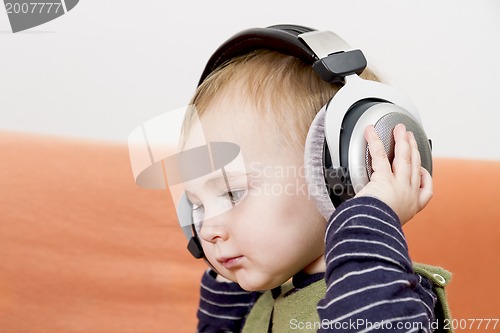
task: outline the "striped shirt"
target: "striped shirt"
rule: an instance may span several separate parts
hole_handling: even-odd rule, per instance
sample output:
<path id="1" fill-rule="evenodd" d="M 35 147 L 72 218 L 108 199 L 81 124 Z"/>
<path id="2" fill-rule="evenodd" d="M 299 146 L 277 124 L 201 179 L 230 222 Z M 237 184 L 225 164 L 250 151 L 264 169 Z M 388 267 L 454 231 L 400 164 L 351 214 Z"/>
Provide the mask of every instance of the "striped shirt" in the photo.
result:
<path id="1" fill-rule="evenodd" d="M 325 236 L 325 252 L 326 270 L 324 276 L 327 287 L 325 296 L 317 305 L 317 311 L 321 320 L 331 322 L 317 332 L 330 332 L 336 327 L 335 332 L 374 332 L 378 331 L 405 332 L 429 332 L 430 322 L 434 320 L 434 309 L 436 298 L 429 280 L 414 273 L 405 238 L 397 215 L 384 202 L 372 197 L 353 198 L 339 206 L 329 221 Z M 246 292 L 235 283 L 223 283 L 215 280 L 215 274 L 209 270 L 202 277 L 200 301 L 198 312 L 198 332 L 241 332 L 246 317 L 255 302 L 261 294 L 257 292 Z M 311 276 L 299 272 L 291 281 L 296 288 L 303 288 L 321 278 L 323 274 Z M 385 327 L 378 325 L 384 323 Z"/>

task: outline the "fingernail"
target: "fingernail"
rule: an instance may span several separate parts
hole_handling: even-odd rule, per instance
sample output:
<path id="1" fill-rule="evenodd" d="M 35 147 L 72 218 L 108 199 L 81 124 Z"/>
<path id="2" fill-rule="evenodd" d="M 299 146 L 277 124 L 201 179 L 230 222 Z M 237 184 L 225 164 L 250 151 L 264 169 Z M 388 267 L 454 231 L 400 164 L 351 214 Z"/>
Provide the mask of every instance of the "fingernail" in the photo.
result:
<path id="1" fill-rule="evenodd" d="M 396 131 L 402 131 L 406 132 L 406 126 L 403 124 L 397 124 L 394 129 L 394 131 L 393 129 L 395 135 Z"/>

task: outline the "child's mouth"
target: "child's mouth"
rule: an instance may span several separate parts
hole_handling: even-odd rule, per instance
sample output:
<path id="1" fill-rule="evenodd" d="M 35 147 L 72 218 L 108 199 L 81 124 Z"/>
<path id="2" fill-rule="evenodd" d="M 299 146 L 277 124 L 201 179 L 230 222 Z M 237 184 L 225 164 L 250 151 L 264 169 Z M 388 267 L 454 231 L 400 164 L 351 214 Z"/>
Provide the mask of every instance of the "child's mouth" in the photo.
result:
<path id="1" fill-rule="evenodd" d="M 243 257 L 244 256 L 236 256 L 238 257 L 225 258 L 221 258 L 217 260 L 222 264 L 224 268 L 229 269 L 234 268 L 240 265 L 240 262 Z"/>

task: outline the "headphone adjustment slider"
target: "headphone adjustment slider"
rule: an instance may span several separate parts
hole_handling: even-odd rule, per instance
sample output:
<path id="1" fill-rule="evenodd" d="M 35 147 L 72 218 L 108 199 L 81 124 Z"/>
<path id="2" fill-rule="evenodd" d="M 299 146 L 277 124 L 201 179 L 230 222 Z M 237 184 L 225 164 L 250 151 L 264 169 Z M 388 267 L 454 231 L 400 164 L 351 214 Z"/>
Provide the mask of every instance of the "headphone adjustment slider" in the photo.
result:
<path id="1" fill-rule="evenodd" d="M 357 49 L 356 50 L 344 51 L 333 53 L 324 58 L 316 61 L 313 65 L 314 71 L 325 81 L 332 83 L 340 82 L 343 81 L 344 77 L 353 74 L 360 74 L 367 67 L 367 61 L 361 50 Z"/>

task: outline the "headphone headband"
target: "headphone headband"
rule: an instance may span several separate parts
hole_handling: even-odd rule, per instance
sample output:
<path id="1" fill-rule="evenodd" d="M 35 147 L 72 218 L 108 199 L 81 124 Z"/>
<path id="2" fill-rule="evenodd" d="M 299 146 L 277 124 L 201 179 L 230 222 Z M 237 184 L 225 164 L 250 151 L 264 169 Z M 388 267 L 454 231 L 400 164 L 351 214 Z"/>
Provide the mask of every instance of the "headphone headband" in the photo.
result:
<path id="1" fill-rule="evenodd" d="M 265 49 L 275 51 L 296 57 L 308 64 L 312 64 L 318 59 L 313 51 L 312 51 L 297 37 L 301 34 L 315 30 L 307 27 L 295 25 L 275 25 L 265 28 L 257 28 L 247 29 L 234 35 L 221 45 L 214 53 L 209 60 L 200 78 L 198 85 L 202 83 L 210 73 L 225 62 L 235 57 L 246 54 L 257 49 Z"/>
<path id="2" fill-rule="evenodd" d="M 325 81 L 332 83 L 342 81 L 345 76 L 355 73 L 359 75 L 365 68 L 367 64 L 363 53 L 359 50 L 354 50 L 341 38 L 332 32 L 328 31 L 319 31 L 302 26 L 290 25 L 276 25 L 265 28 L 258 28 L 248 29 L 236 34 L 219 47 L 209 60 L 198 84 L 199 85 L 218 67 L 227 61 L 235 57 L 246 54 L 259 49 L 265 49 L 278 52 L 286 55 L 296 57 L 306 64 L 312 65 L 315 72 Z"/>

